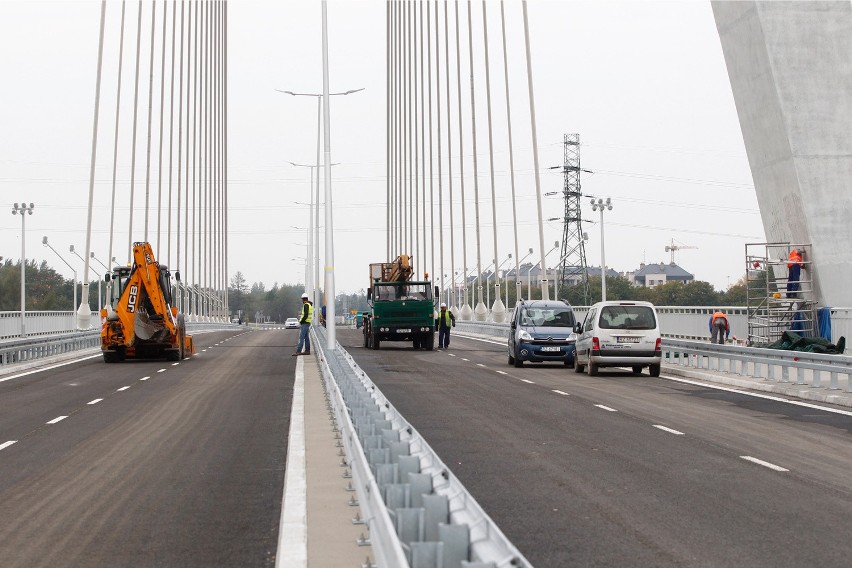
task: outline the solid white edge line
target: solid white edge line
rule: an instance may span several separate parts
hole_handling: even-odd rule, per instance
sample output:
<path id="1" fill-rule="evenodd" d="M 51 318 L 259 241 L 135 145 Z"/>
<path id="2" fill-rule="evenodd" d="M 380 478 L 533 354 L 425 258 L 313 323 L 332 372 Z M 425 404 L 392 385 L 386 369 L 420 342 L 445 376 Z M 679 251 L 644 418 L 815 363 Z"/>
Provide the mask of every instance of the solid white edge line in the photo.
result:
<path id="1" fill-rule="evenodd" d="M 658 425 L 654 424 L 653 427 L 675 435 L 684 435 L 684 433 L 667 427 L 662 425 Z"/>
<path id="2" fill-rule="evenodd" d="M 46 424 L 55 424 L 67 418 L 69 416 L 60 416 L 58 417 L 53 419 L 47 422 Z"/>
<path id="3" fill-rule="evenodd" d="M 18 442 L 15 440 L 11 440 L 1 444 L 0 445 L 0 450 L 2 450 Z"/>
<path id="4" fill-rule="evenodd" d="M 303 358 L 299 357 L 296 364 L 287 453 L 284 488 L 279 529 L 278 550 L 276 557 L 276 568 L 307 568 L 307 523 L 305 443 L 304 372 Z"/>
<path id="5" fill-rule="evenodd" d="M 97 399 L 95 399 L 87 403 L 87 405 L 93 405 L 98 403 L 104 400 L 105 399 L 99 398 Z"/>
<path id="6" fill-rule="evenodd" d="M 101 353 L 68 361 L 54 365 L 31 370 L 4 378 L 0 378 L 0 382 L 4 382 L 32 374 L 50 370 L 94 358 L 101 357 Z"/>
<path id="7" fill-rule="evenodd" d="M 125 386 L 123 387 L 119 388 L 115 391 L 117 392 L 120 392 L 126 390 L 130 388 L 130 386 Z"/>
<path id="8" fill-rule="evenodd" d="M 779 472 L 788 472 L 789 470 L 780 466 L 770 463 L 751 456 L 740 456 L 740 458 L 757 464 Z"/>
<path id="9" fill-rule="evenodd" d="M 722 386 L 715 383 L 708 383 L 694 380 L 678 378 L 669 376 L 659 378 L 672 381 L 724 391 L 773 401 L 787 403 L 793 405 L 814 409 L 821 410 L 832 413 L 852 416 L 852 411 L 848 411 L 821 406 L 816 404 L 788 399 L 779 396 L 769 395 L 733 388 Z"/>
<path id="10" fill-rule="evenodd" d="M 552 392 L 565 396 L 570 396 L 570 394 L 560 390 L 553 389 Z"/>
<path id="11" fill-rule="evenodd" d="M 617 410 L 607 406 L 600 404 L 595 404 L 594 406 L 610 412 L 617 412 Z"/>

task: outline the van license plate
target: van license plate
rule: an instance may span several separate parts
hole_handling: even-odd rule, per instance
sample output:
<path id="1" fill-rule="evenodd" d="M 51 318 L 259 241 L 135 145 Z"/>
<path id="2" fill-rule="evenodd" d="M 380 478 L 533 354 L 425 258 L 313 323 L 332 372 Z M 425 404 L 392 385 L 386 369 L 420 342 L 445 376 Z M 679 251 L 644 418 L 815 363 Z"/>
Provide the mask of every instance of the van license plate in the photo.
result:
<path id="1" fill-rule="evenodd" d="M 543 346 L 542 348 L 541 346 L 541 351 L 546 352 L 560 352 L 562 347 L 558 346 Z"/>
<path id="2" fill-rule="evenodd" d="M 618 337 L 617 338 L 617 343 L 639 343 L 640 338 L 638 337 L 626 336 L 620 336 Z"/>
<path id="3" fill-rule="evenodd" d="M 411 329 L 397 329 L 397 333 L 411 333 Z"/>

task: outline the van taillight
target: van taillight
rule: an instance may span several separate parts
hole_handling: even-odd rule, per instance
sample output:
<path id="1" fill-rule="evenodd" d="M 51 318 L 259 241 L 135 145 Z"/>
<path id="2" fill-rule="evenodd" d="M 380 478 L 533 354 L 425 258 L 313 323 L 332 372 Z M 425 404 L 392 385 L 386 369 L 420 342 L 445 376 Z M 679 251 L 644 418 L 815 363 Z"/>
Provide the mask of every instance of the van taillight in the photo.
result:
<path id="1" fill-rule="evenodd" d="M 592 350 L 600 351 L 600 343 L 598 338 L 593 336 L 592 341 Z"/>
<path id="2" fill-rule="evenodd" d="M 655 351 L 660 351 L 661 349 L 661 338 L 657 338 L 655 344 Z"/>

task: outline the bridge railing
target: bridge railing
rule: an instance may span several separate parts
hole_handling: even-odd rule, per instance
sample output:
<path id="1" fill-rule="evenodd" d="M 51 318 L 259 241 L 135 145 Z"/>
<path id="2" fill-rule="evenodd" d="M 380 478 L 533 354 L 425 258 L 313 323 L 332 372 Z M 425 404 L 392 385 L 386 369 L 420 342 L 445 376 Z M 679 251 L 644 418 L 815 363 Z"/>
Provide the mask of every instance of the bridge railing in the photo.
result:
<path id="1" fill-rule="evenodd" d="M 0 366 L 28 362 L 52 356 L 93 348 L 100 346 L 100 330 L 86 330 L 60 333 L 55 333 L 51 335 L 28 336 L 24 338 L 6 339 L 0 341 Z M 232 329 L 237 328 L 236 324 L 230 324 L 218 322 L 187 322 L 187 331 L 195 333 L 223 329 Z"/>
<path id="2" fill-rule="evenodd" d="M 349 460 L 347 464 L 364 518 L 356 517 L 352 522 L 363 522 L 369 527 L 370 541 L 378 567 L 418 566 L 423 568 L 461 566 L 463 561 L 472 561 L 483 567 L 522 567 L 530 565 L 415 429 L 398 412 L 348 353 L 338 343 L 335 352 L 325 349 L 326 329 L 314 326 L 316 350 L 336 428 L 341 431 L 341 441 Z"/>

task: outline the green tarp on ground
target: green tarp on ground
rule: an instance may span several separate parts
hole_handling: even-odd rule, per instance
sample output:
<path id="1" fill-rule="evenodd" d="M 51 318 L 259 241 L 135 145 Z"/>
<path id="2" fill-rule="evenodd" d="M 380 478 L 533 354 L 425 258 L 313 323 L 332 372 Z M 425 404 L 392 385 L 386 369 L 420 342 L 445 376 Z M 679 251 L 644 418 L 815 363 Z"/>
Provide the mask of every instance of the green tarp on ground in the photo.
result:
<path id="1" fill-rule="evenodd" d="M 843 354 L 845 350 L 845 337 L 841 337 L 836 346 L 825 339 L 813 337 L 803 337 L 792 331 L 785 331 L 781 339 L 767 346 L 765 348 L 827 354 Z"/>

